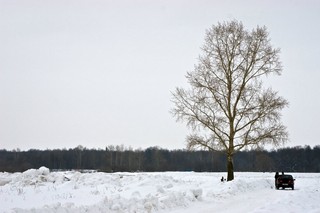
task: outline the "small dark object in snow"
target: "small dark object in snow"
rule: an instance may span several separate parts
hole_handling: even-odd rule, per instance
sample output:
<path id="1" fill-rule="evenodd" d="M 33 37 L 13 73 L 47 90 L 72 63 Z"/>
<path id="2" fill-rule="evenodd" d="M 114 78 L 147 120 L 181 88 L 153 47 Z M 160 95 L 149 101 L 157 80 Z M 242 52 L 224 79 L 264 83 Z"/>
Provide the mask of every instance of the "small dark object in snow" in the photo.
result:
<path id="1" fill-rule="evenodd" d="M 65 176 L 64 177 L 64 181 L 70 181 L 70 178 L 69 178 Z"/>

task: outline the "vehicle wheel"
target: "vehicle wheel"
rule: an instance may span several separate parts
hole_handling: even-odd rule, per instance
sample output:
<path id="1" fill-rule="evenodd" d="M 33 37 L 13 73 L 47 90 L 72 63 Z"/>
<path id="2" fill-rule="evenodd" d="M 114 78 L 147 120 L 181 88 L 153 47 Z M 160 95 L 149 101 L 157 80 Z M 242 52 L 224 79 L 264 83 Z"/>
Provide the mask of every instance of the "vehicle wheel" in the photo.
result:
<path id="1" fill-rule="evenodd" d="M 292 186 L 292 190 L 294 190 L 294 186 Z"/>

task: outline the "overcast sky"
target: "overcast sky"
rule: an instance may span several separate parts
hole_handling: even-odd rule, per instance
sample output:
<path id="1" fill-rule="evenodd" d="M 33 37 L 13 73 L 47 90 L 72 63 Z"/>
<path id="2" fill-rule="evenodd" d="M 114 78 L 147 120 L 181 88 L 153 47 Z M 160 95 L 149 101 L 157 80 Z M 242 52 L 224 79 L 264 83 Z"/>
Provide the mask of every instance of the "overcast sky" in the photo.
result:
<path id="1" fill-rule="evenodd" d="M 200 52 L 204 40 L 205 30 L 215 23 L 236 19 L 242 21 L 245 27 L 250 30 L 258 25 L 267 27 L 273 46 L 281 48 L 280 58 L 283 63 L 283 74 L 279 76 L 271 76 L 265 84 L 270 86 L 290 102 L 290 107 L 283 111 L 283 122 L 288 128 L 291 141 L 284 146 L 310 145 L 312 147 L 320 143 L 319 138 L 320 99 L 318 82 L 320 78 L 320 47 L 319 43 L 320 27 L 320 1 L 300 0 L 237 1 L 219 0 L 155 0 L 151 1 L 121 0 L 0 0 L 0 149 L 34 149 L 73 148 L 80 145 L 90 148 L 104 148 L 108 145 L 123 145 L 135 148 L 144 148 L 155 146 L 171 149 L 185 149 L 185 138 L 189 131 L 183 123 L 176 123 L 169 111 L 174 105 L 170 102 L 171 92 L 177 87 L 187 87 L 185 76 L 186 72 L 192 70 Z"/>

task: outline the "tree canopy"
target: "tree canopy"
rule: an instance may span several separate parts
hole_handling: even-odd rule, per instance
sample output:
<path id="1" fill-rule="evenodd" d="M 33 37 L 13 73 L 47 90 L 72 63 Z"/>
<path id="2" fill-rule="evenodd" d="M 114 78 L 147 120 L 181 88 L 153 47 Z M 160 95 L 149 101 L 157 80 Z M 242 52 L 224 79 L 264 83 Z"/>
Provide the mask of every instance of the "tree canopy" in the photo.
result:
<path id="1" fill-rule="evenodd" d="M 246 30 L 241 22 L 233 21 L 215 24 L 206 31 L 204 44 L 198 61 L 193 70 L 187 73 L 186 77 L 190 85 L 189 89 L 178 88 L 172 93 L 174 106 L 172 112 L 178 121 L 186 121 L 187 125 L 193 129 L 193 133 L 187 137 L 188 149 L 203 148 L 210 150 L 224 150 L 227 155 L 228 180 L 233 180 L 233 155 L 238 151 L 244 148 L 253 148 L 262 147 L 266 144 L 279 145 L 288 139 L 286 128 L 281 121 L 281 110 L 288 105 L 287 101 L 270 88 L 264 88 L 262 82 L 263 77 L 273 74 L 280 75 L 282 71 L 282 67 L 279 57 L 280 49 L 272 47 L 266 27 L 257 27 L 251 31 Z"/>

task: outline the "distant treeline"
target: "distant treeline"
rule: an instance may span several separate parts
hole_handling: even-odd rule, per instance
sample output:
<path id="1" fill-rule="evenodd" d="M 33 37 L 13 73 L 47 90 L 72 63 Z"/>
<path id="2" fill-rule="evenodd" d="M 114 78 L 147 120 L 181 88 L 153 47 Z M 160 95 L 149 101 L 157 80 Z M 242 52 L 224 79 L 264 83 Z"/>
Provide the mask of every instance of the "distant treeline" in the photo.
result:
<path id="1" fill-rule="evenodd" d="M 38 168 L 42 166 L 48 167 L 52 170 L 78 170 L 89 169 L 107 172 L 132 172 L 143 171 L 147 172 L 164 171 L 185 171 L 208 172 L 222 172 L 226 171 L 226 157 L 224 153 L 220 152 L 177 150 L 168 150 L 157 147 L 151 147 L 144 150 L 137 150 L 127 149 L 122 146 L 109 146 L 104 150 L 89 149 L 79 146 L 73 149 L 37 150 L 22 151 L 16 150 L 10 151 L 4 150 L 0 150 L 0 172 L 21 172 L 31 168 Z M 239 152 L 235 155 L 234 162 L 235 171 L 270 172 L 276 171 L 295 172 L 320 172 L 320 146 L 311 147 L 307 146 L 304 147 L 283 148 L 273 151 L 260 150 Z"/>

